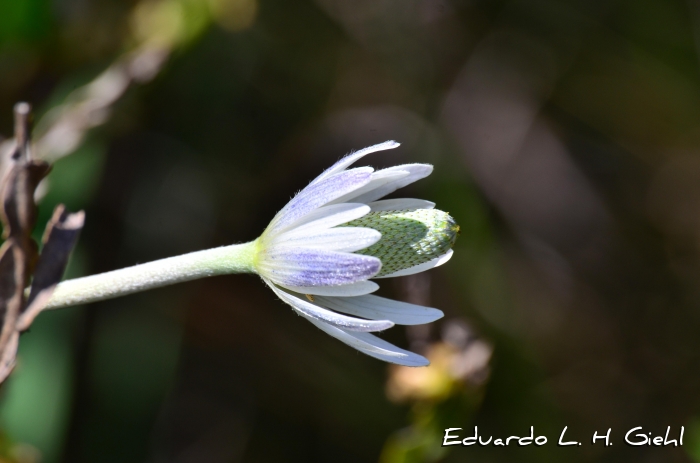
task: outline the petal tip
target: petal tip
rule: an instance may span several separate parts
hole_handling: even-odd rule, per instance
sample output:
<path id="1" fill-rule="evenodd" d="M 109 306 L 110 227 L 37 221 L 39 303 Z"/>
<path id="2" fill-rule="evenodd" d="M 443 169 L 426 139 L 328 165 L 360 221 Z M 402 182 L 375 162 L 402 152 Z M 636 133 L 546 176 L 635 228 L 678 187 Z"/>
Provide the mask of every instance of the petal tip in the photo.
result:
<path id="1" fill-rule="evenodd" d="M 397 359 L 393 361 L 389 360 L 391 363 L 395 363 L 403 366 L 412 367 L 427 367 L 430 365 L 430 361 L 426 358 L 420 355 L 411 352 L 411 355 L 404 359 Z"/>
<path id="2" fill-rule="evenodd" d="M 362 256 L 365 257 L 371 257 L 373 261 L 372 264 L 373 268 L 375 265 L 377 269 L 377 274 L 381 269 L 382 265 L 382 261 L 379 258 L 371 256 Z M 380 234 L 381 236 L 381 232 L 379 232 Z"/>
<path id="3" fill-rule="evenodd" d="M 384 142 L 369 146 L 358 151 L 355 153 L 357 154 L 361 153 L 368 154 L 373 152 L 396 148 L 400 146 L 400 144 L 394 140 L 389 140 Z"/>
<path id="4" fill-rule="evenodd" d="M 377 320 L 373 326 L 377 329 L 372 330 L 375 331 L 383 331 L 391 328 L 395 326 L 395 323 L 389 320 Z"/>

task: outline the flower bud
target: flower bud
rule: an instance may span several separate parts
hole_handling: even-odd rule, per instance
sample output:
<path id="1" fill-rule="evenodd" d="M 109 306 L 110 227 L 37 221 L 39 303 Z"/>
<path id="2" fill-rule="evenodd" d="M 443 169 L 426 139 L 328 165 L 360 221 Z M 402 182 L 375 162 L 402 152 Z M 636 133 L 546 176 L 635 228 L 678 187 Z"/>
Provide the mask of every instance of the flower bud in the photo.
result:
<path id="1" fill-rule="evenodd" d="M 381 271 L 375 276 L 380 277 L 424 263 L 441 256 L 450 250 L 454 244 L 459 233 L 459 226 L 448 213 L 435 209 L 418 209 L 399 211 L 381 211 L 371 212 L 360 218 L 347 223 L 344 226 L 373 228 L 383 235 L 378 242 L 371 246 L 356 252 L 356 253 L 380 258 L 382 265 Z"/>

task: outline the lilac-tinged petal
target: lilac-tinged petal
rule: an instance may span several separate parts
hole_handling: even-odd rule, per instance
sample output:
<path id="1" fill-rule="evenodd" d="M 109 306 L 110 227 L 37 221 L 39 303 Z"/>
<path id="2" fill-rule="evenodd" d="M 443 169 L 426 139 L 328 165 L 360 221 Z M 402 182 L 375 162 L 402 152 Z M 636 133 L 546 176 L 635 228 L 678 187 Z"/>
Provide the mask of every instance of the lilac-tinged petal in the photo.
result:
<path id="1" fill-rule="evenodd" d="M 423 272 L 439 266 L 445 263 L 450 260 L 454 252 L 451 248 L 450 250 L 441 256 L 435 258 L 429 261 L 415 266 L 377 277 L 377 279 L 382 278 L 388 278 L 404 276 L 410 275 Z"/>
<path id="2" fill-rule="evenodd" d="M 432 209 L 435 207 L 435 203 L 426 200 L 409 198 L 399 198 L 395 199 L 391 199 L 375 201 L 368 204 L 371 208 L 371 212 L 386 211 L 398 211 L 424 209 Z"/>
<path id="3" fill-rule="evenodd" d="M 352 297 L 366 295 L 379 289 L 379 285 L 372 281 L 358 281 L 358 282 L 346 285 L 334 286 L 318 286 L 314 287 L 306 286 L 292 286 L 280 284 L 278 285 L 293 292 L 315 296 Z"/>
<path id="4" fill-rule="evenodd" d="M 406 170 L 394 169 L 384 169 L 373 173 L 370 182 L 362 187 L 355 190 L 334 200 L 332 204 L 350 201 L 357 202 L 353 198 L 360 197 L 366 193 L 373 191 L 388 184 L 397 182 L 409 176 L 410 172 Z M 365 201 L 358 201 L 361 203 Z"/>
<path id="5" fill-rule="evenodd" d="M 401 365 L 415 367 L 422 366 L 426 366 L 431 363 L 424 357 L 409 351 L 397 347 L 375 336 L 368 333 L 356 332 L 349 332 L 322 322 L 306 317 L 309 321 L 328 334 L 336 338 L 354 348 L 366 354 L 384 361 Z"/>
<path id="6" fill-rule="evenodd" d="M 365 203 L 375 201 L 393 192 L 398 189 L 408 185 L 420 179 L 427 177 L 433 171 L 433 166 L 425 164 L 409 164 L 392 167 L 384 170 L 390 170 L 409 171 L 409 175 L 405 177 L 388 183 L 356 197 L 352 197 L 352 202 Z"/>
<path id="7" fill-rule="evenodd" d="M 279 239 L 274 242 L 273 246 L 281 248 L 284 247 L 300 247 L 342 252 L 352 252 L 360 250 L 373 245 L 381 239 L 381 233 L 371 228 L 355 227 L 343 227 L 341 228 L 334 228 L 315 230 L 308 233 L 297 233 L 293 232 L 283 234 Z"/>
<path id="8" fill-rule="evenodd" d="M 320 322 L 324 322 L 336 327 L 351 331 L 366 332 L 372 332 L 381 331 L 392 327 L 395 324 L 388 320 L 368 320 L 345 316 L 320 307 L 275 287 L 275 285 L 267 282 L 273 290 L 283 301 L 292 306 L 293 309 L 302 315 Z"/>
<path id="9" fill-rule="evenodd" d="M 274 234 L 289 228 L 313 210 L 327 204 L 337 198 L 355 190 L 369 183 L 373 169 L 369 167 L 362 167 L 338 173 L 323 180 L 309 185 L 296 195 L 273 219 L 266 232 Z"/>
<path id="10" fill-rule="evenodd" d="M 311 182 L 313 184 L 322 180 L 330 176 L 342 171 L 366 155 L 375 152 L 384 150 L 397 148 L 401 144 L 395 141 L 392 140 L 371 146 L 349 154 L 338 161 L 332 166 L 325 171 L 314 180 Z"/>
<path id="11" fill-rule="evenodd" d="M 315 298 L 315 303 L 324 307 L 337 311 L 374 320 L 389 320 L 397 324 L 408 325 L 424 324 L 432 322 L 443 317 L 443 312 L 437 309 L 393 300 L 369 294 L 362 296 L 346 298 L 319 296 Z"/>
<path id="12" fill-rule="evenodd" d="M 378 258 L 349 253 L 329 251 L 305 248 L 292 248 L 276 247 L 272 249 L 263 251 L 259 256 L 257 266 L 261 274 L 275 282 L 287 286 L 332 286 L 345 285 L 368 279 L 377 274 L 381 268 L 381 262 Z"/>
<path id="13" fill-rule="evenodd" d="M 315 232 L 316 231 L 326 229 L 340 225 L 362 217 L 370 212 L 370 207 L 364 204 L 352 203 L 338 204 L 323 206 L 311 212 L 295 224 L 294 228 L 283 234 L 284 236 Z"/>

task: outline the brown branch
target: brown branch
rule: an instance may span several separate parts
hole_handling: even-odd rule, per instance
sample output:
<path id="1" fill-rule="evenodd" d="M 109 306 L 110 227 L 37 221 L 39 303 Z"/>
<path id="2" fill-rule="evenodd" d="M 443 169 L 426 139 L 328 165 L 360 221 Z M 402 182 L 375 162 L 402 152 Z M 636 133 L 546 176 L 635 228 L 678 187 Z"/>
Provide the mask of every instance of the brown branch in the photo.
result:
<path id="1" fill-rule="evenodd" d="M 50 172 L 50 165 L 46 162 L 32 159 L 30 151 L 29 126 L 31 107 L 26 103 L 18 103 L 15 107 L 15 136 L 12 149 L 2 155 L 0 194 L 0 213 L 5 241 L 0 249 L 0 382 L 4 381 L 14 367 L 20 331 L 25 330 L 42 309 L 62 274 L 84 219 L 83 213 L 66 214 L 62 205 L 57 208 L 53 220 L 49 223 L 45 237 L 44 251 L 39 257 L 37 244 L 31 237 L 37 219 L 37 207 L 34 201 L 35 191 L 40 182 Z M 32 303 L 28 305 L 24 294 L 36 266 L 37 272 L 30 296 Z"/>

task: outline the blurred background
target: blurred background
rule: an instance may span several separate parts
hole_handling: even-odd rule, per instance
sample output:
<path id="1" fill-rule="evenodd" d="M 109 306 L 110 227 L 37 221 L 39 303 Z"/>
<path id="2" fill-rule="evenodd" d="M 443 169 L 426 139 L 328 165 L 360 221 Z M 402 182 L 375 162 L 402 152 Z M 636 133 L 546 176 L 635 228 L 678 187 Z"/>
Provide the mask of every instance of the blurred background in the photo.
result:
<path id="1" fill-rule="evenodd" d="M 92 274 L 191 251 L 254 239 L 289 198 L 330 164 L 349 151 L 394 138 L 403 146 L 365 159 L 376 167 L 416 161 L 435 164 L 435 174 L 401 192 L 401 196 L 427 198 L 454 216 L 463 229 L 451 262 L 429 273 L 383 282 L 382 295 L 443 309 L 446 319 L 429 326 L 391 329 L 382 337 L 429 356 L 434 365 L 424 369 L 396 368 L 360 354 L 297 317 L 253 275 L 218 277 L 41 315 L 21 340 L 18 367 L 0 391 L 0 453 L 7 462 L 383 462 L 700 461 L 700 2 L 689 0 L 0 0 L 0 135 L 12 135 L 12 105 L 23 99 L 35 105 L 35 154 L 55 163 L 40 205 L 40 230 L 57 203 L 87 211 L 86 224 L 66 276 Z M 440 447 L 444 427 L 474 428 L 485 436 L 546 435 L 550 443 L 541 447 Z M 639 425 L 656 436 L 685 427 L 684 447 L 631 447 L 623 444 L 624 432 Z M 591 435 L 610 429 L 613 446 L 590 445 Z M 564 426 L 581 447 L 557 447 L 556 442 Z"/>

